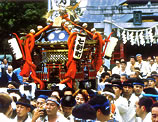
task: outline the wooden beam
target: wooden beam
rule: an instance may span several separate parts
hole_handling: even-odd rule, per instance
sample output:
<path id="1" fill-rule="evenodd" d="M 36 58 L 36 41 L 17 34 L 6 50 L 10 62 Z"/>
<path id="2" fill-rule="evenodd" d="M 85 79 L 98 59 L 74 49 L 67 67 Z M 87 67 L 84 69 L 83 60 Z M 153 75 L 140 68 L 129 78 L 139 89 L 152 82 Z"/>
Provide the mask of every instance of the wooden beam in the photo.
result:
<path id="1" fill-rule="evenodd" d="M 142 11 L 143 14 L 156 13 L 158 13 L 158 7 L 156 6 L 151 6 L 149 7 L 145 6 L 135 7 L 119 6 L 100 6 L 99 8 L 95 6 L 87 6 L 88 14 L 95 15 L 107 15 L 112 14 L 110 15 L 115 14 L 133 14 L 133 11 Z"/>
<path id="2" fill-rule="evenodd" d="M 132 30 L 132 28 L 136 30 L 137 29 L 143 29 L 152 27 L 156 25 L 158 25 L 158 22 L 144 22 L 140 25 L 135 25 L 131 22 L 111 22 L 106 20 L 102 21 L 106 23 L 112 24 L 112 28 L 117 28 L 117 26 L 119 26 L 123 28 L 131 28 Z"/>

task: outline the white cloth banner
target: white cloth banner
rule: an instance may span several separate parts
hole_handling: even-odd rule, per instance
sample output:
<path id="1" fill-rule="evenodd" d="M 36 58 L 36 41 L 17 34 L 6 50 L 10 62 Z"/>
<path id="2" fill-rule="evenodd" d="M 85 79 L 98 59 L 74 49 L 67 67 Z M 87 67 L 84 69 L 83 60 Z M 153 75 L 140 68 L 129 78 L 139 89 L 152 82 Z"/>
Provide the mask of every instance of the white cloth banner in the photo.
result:
<path id="1" fill-rule="evenodd" d="M 105 52 L 105 56 L 110 57 L 112 57 L 112 52 L 113 52 L 116 45 L 117 45 L 118 39 L 114 37 L 111 37 L 110 40 L 110 42 L 108 42 Z"/>
<path id="2" fill-rule="evenodd" d="M 123 43 L 126 44 L 127 40 L 126 36 L 126 32 L 125 29 L 122 33 L 122 35 Z"/>
<path id="3" fill-rule="evenodd" d="M 129 38 L 132 46 L 133 45 L 135 44 L 134 39 L 134 35 L 133 37 L 134 33 L 135 32 L 131 32 L 129 36 Z"/>
<path id="4" fill-rule="evenodd" d="M 12 50 L 14 56 L 16 60 L 23 58 L 22 57 L 22 53 L 18 43 L 16 39 L 17 38 L 13 38 L 8 40 L 8 44 L 9 44 Z"/>
<path id="5" fill-rule="evenodd" d="M 139 35 L 140 40 L 140 44 L 143 45 L 145 45 L 144 34 L 143 36 L 143 31 L 141 31 Z"/>
<path id="6" fill-rule="evenodd" d="M 86 38 L 86 36 L 83 36 L 77 35 L 77 37 L 75 41 L 75 46 L 73 56 L 74 59 L 81 59 L 83 52 L 84 47 Z"/>

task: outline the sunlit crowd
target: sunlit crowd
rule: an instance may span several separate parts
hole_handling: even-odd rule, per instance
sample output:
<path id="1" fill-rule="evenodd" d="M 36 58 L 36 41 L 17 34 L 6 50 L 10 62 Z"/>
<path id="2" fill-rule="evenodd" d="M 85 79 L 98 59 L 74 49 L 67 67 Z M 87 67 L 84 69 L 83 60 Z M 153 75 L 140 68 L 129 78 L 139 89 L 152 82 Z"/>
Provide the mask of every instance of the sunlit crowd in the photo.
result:
<path id="1" fill-rule="evenodd" d="M 24 77 L 20 76 L 22 66 L 14 69 L 10 62 L 8 63 L 7 59 L 3 59 L 3 60 L 0 66 L 1 73 L 0 84 L 0 121 L 3 122 L 57 122 L 122 122 L 158 122 L 158 60 L 158 56 L 150 56 L 145 59 L 144 60 L 142 54 L 138 54 L 135 56 L 131 56 L 128 62 L 124 59 L 116 60 L 114 65 L 110 70 L 105 66 L 106 62 L 102 65 L 97 73 L 96 78 L 92 80 L 87 79 L 76 84 L 74 83 L 73 88 L 69 88 L 66 84 L 60 84 L 60 78 L 56 76 L 55 82 L 50 86 L 50 90 L 45 90 L 37 94 L 37 90 L 40 91 L 37 84 L 36 85 L 30 77 Z M 95 84 L 93 88 L 91 84 Z"/>

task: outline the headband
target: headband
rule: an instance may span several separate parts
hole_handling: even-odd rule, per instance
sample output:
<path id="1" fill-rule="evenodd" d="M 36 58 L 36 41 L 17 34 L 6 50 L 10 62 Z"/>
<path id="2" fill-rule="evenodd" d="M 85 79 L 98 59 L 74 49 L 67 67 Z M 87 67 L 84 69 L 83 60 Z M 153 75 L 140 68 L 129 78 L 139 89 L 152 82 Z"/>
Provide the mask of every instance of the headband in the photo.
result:
<path id="1" fill-rule="evenodd" d="M 103 96 L 105 94 L 110 95 L 114 98 L 115 98 L 115 94 L 114 94 L 110 92 L 106 91 L 101 93 Z"/>
<path id="2" fill-rule="evenodd" d="M 96 120 L 88 119 L 84 120 L 86 119 L 74 118 L 74 120 L 78 120 L 76 121 L 83 122 L 81 121 L 86 122 L 96 122 Z"/>
<path id="3" fill-rule="evenodd" d="M 121 89 L 122 89 L 122 86 L 121 86 L 117 84 L 113 84 L 112 86 L 117 87 Z"/>
<path id="4" fill-rule="evenodd" d="M 16 105 L 20 105 L 19 104 L 24 106 L 32 108 L 32 106 L 30 104 L 21 102 L 16 102 Z"/>
<path id="5" fill-rule="evenodd" d="M 154 97 L 158 99 L 158 95 L 152 94 L 142 94 L 143 96 L 150 97 Z"/>
<path id="6" fill-rule="evenodd" d="M 128 86 L 133 88 L 133 84 L 131 83 L 125 83 L 124 81 L 123 86 Z"/>
<path id="7" fill-rule="evenodd" d="M 110 106 L 109 100 L 107 100 L 104 104 L 100 104 L 92 105 L 94 108 L 99 107 L 105 107 L 105 111 L 106 110 L 111 107 Z"/>
<path id="8" fill-rule="evenodd" d="M 46 102 L 49 101 L 55 102 L 58 106 L 59 105 L 61 104 L 55 100 L 54 100 L 50 98 L 49 97 L 46 101 Z"/>
<path id="9" fill-rule="evenodd" d="M 139 56 L 143 56 L 141 54 L 137 54 L 136 57 Z"/>
<path id="10" fill-rule="evenodd" d="M 133 85 L 140 85 L 144 87 L 144 84 L 136 82 L 134 82 Z"/>
<path id="11" fill-rule="evenodd" d="M 44 100 L 48 99 L 48 96 L 44 95 L 40 95 L 36 98 L 38 99 L 39 98 L 46 99 Z"/>
<path id="12" fill-rule="evenodd" d="M 147 80 L 153 80 L 155 83 L 155 79 L 153 78 L 147 78 Z"/>

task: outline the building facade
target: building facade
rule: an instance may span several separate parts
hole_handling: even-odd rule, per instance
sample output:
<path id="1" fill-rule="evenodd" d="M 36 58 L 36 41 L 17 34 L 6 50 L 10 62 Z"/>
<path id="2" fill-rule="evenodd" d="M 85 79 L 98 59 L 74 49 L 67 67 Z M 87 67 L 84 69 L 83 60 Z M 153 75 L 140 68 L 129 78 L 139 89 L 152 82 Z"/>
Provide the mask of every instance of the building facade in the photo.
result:
<path id="1" fill-rule="evenodd" d="M 117 47 L 116 46 L 115 51 L 113 54 L 113 59 L 125 58 L 127 61 L 129 56 L 134 55 L 138 53 L 142 53 L 146 58 L 149 55 L 153 56 L 158 55 L 156 52 L 158 40 L 158 18 L 157 20 L 158 13 L 157 8 L 158 10 L 158 1 L 154 0 L 99 0 L 101 1 L 95 0 L 88 0 L 86 7 L 86 11 L 84 12 L 83 16 L 80 17 L 81 21 L 82 22 L 93 23 L 93 26 L 99 31 L 103 33 L 103 35 L 107 35 L 108 36 L 113 30 L 115 33 L 115 35 L 119 40 Z"/>

